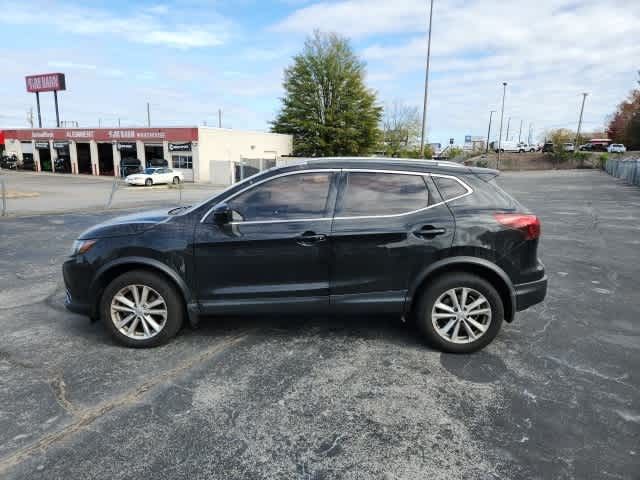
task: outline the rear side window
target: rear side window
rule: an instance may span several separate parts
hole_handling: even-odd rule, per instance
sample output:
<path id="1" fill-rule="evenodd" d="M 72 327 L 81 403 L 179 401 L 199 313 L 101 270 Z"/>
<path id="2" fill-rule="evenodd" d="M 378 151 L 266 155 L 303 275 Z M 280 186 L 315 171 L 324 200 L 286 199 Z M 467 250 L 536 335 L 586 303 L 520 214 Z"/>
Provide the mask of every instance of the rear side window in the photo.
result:
<path id="1" fill-rule="evenodd" d="M 336 212 L 336 216 L 348 217 L 393 215 L 405 213 L 424 208 L 429 205 L 429 194 L 423 176 L 401 174 L 362 172 L 352 172 L 348 174 L 343 193 Z"/>
<path id="2" fill-rule="evenodd" d="M 467 193 L 467 189 L 459 182 L 452 178 L 433 176 L 433 178 L 442 197 L 446 201 L 450 200 L 454 198 L 459 197 Z"/>

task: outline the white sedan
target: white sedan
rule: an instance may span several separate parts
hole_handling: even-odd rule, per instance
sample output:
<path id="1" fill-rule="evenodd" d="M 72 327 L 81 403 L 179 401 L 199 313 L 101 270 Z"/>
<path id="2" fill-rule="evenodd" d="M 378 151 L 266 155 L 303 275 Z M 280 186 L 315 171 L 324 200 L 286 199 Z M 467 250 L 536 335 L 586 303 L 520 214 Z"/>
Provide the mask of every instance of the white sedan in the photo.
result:
<path id="1" fill-rule="evenodd" d="M 151 186 L 155 184 L 167 184 L 171 183 L 176 184 L 182 183 L 184 179 L 182 172 L 172 170 L 171 168 L 163 167 L 156 168 L 147 168 L 141 173 L 134 174 L 130 175 L 125 178 L 126 183 L 133 185 L 140 185 Z"/>
<path id="2" fill-rule="evenodd" d="M 622 144 L 615 144 L 615 143 L 608 146 L 607 151 L 610 153 L 625 153 L 626 151 L 626 147 Z"/>

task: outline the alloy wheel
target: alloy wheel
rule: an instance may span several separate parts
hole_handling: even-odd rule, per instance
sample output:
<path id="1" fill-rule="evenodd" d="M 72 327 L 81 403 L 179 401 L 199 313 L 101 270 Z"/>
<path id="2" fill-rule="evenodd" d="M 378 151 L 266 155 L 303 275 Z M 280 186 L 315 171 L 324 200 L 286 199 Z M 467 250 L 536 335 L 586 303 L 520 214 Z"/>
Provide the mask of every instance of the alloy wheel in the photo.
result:
<path id="1" fill-rule="evenodd" d="M 486 333 L 490 326 L 492 313 L 491 306 L 487 298 L 475 289 L 464 287 L 458 287 L 446 291 L 439 296 L 435 302 L 431 314 L 431 320 L 434 328 L 438 335 L 447 341 L 458 344 L 470 343 L 476 341 Z"/>
<path id="2" fill-rule="evenodd" d="M 128 285 L 116 293 L 111 300 L 110 311 L 111 320 L 116 328 L 124 335 L 135 340 L 146 340 L 152 338 L 162 331 L 167 321 L 168 311 L 164 298 L 154 289 L 145 285 Z"/>

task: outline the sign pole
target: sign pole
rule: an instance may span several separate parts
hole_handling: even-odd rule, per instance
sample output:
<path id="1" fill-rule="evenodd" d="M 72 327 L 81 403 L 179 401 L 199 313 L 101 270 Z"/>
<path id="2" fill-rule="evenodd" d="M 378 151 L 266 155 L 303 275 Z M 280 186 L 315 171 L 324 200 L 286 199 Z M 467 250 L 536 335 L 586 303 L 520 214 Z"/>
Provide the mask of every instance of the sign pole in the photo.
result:
<path id="1" fill-rule="evenodd" d="M 41 128 L 42 128 L 41 112 L 40 103 L 39 92 L 35 92 L 36 94 L 37 109 L 38 119 L 38 127 Z"/>
<path id="2" fill-rule="evenodd" d="M 56 116 L 56 124 L 58 128 L 60 127 L 59 112 L 58 103 L 57 90 L 55 90 L 53 91 L 54 95 L 54 99 Z"/>

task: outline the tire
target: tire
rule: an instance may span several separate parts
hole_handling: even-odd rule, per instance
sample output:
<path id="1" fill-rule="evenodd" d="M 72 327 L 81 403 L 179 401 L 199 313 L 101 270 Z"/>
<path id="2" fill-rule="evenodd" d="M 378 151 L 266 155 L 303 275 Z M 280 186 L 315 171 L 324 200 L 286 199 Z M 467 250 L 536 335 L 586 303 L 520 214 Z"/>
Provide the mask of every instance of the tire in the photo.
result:
<path id="1" fill-rule="evenodd" d="M 149 178 L 145 180 L 145 186 L 152 186 L 153 184 L 153 180 Z"/>
<path id="2" fill-rule="evenodd" d="M 500 149 L 500 153 L 504 153 L 506 151 L 504 149 Z"/>
<path id="3" fill-rule="evenodd" d="M 161 276 L 151 272 L 140 270 L 135 270 L 123 274 L 112 281 L 106 288 L 101 298 L 100 307 L 101 317 L 107 329 L 116 342 L 127 347 L 141 348 L 154 347 L 164 344 L 177 334 L 182 325 L 184 317 L 184 307 L 183 302 L 175 287 Z M 137 288 L 139 298 L 142 302 L 145 288 L 147 289 L 147 297 L 150 307 L 143 308 L 147 313 L 145 322 L 135 314 L 136 307 L 131 308 L 129 304 L 135 304 L 135 295 L 130 288 Z M 131 315 L 135 316 L 120 327 L 114 322 L 124 320 Z M 127 302 L 118 300 L 114 297 L 124 298 Z M 163 302 L 157 305 L 158 300 Z M 128 330 L 129 334 L 123 331 Z"/>
<path id="4" fill-rule="evenodd" d="M 496 290 L 489 282 L 474 274 L 460 272 L 447 274 L 438 278 L 424 290 L 417 304 L 416 311 L 416 323 L 430 344 L 442 351 L 450 353 L 469 353 L 482 349 L 494 339 L 500 330 L 504 315 L 504 307 L 500 296 Z M 486 301 L 473 309 L 477 311 L 490 310 L 486 313 L 466 317 L 462 320 L 458 320 L 454 313 L 447 317 L 450 312 L 442 307 L 435 307 L 436 302 L 440 304 L 445 303 L 446 308 L 454 302 L 447 295 L 453 288 L 461 298 L 463 288 L 467 289 L 467 305 L 471 305 L 482 297 Z M 449 327 L 447 332 L 439 333 L 434 323 L 439 326 L 442 331 Z M 486 327 L 484 332 L 469 322 Z M 445 337 L 453 337 L 457 329 L 457 341 Z M 433 319 L 433 313 L 443 318 Z M 467 329 L 467 325 L 472 331 L 472 336 Z M 453 321 L 453 326 L 448 324 Z M 474 341 L 473 335 L 477 336 Z"/>
<path id="5" fill-rule="evenodd" d="M 174 177 L 172 182 L 175 186 L 176 185 L 180 183 L 180 178 L 176 176 L 177 177 Z"/>

